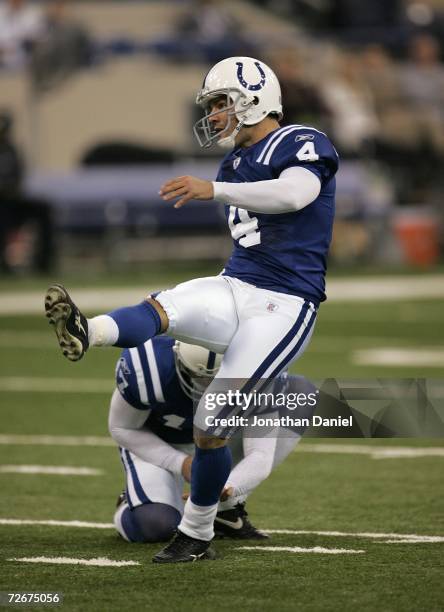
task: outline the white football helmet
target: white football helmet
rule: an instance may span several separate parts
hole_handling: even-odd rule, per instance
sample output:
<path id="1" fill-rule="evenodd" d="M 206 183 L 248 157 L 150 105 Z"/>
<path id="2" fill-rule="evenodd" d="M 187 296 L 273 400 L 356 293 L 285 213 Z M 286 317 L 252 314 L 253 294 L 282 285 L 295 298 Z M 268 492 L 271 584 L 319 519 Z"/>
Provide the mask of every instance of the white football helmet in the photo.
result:
<path id="1" fill-rule="evenodd" d="M 185 343 L 176 341 L 173 348 L 175 359 L 176 372 L 183 391 L 190 397 L 198 400 L 213 377 L 217 374 L 222 360 L 223 355 L 212 352 L 200 346 Z"/>
<path id="2" fill-rule="evenodd" d="M 204 117 L 195 123 L 193 131 L 201 147 L 210 147 L 215 141 L 223 148 L 232 148 L 235 143 L 235 137 L 242 127 L 254 125 L 258 123 L 271 113 L 276 113 L 279 121 L 282 117 L 281 91 L 278 79 L 274 73 L 267 65 L 260 61 L 249 57 L 232 57 L 223 60 L 216 64 L 207 74 L 204 80 L 202 88 L 197 94 L 196 103 L 204 109 L 205 113 Z M 209 120 L 220 111 L 211 112 L 210 107 L 211 101 L 222 96 L 226 96 L 226 106 L 228 113 L 226 127 L 221 131 L 216 131 Z M 231 116 L 235 116 L 238 123 L 232 133 L 220 138 L 229 130 Z"/>

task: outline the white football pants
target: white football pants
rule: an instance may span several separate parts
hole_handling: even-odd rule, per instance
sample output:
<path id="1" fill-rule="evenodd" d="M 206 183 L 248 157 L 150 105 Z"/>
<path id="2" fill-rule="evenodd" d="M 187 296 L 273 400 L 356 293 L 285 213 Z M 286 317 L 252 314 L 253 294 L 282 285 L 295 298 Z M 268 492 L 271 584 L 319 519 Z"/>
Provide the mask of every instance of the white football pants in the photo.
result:
<path id="1" fill-rule="evenodd" d="M 316 318 L 316 309 L 313 303 L 299 297 L 258 288 L 252 285 L 231 277 L 219 276 L 192 280 L 178 285 L 173 289 L 161 292 L 155 297 L 168 315 L 169 323 L 167 334 L 178 340 L 193 344 L 197 344 L 224 355 L 219 371 L 206 392 L 219 392 L 227 379 L 241 381 L 251 390 L 257 381 L 276 377 L 294 361 L 302 355 L 310 339 Z M 196 427 L 203 431 L 208 431 L 206 420 L 208 412 L 202 399 L 197 409 L 194 422 Z M 219 412 L 225 416 L 233 416 L 233 410 L 229 413 L 224 409 Z M 212 411 L 213 416 L 221 416 Z M 214 435 L 221 435 L 213 430 Z"/>

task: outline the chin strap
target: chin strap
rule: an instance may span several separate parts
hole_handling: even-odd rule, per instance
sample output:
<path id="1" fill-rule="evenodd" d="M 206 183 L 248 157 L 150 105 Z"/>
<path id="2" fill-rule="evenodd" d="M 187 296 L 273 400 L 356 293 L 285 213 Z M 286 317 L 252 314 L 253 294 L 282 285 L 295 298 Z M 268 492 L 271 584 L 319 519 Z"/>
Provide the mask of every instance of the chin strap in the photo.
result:
<path id="1" fill-rule="evenodd" d="M 244 125 L 248 117 L 249 113 L 249 109 L 250 108 L 246 109 L 244 117 L 240 120 L 230 135 L 223 138 L 217 141 L 217 145 L 223 149 L 230 149 L 234 148 L 235 144 L 235 139 L 237 135 L 240 131 Z M 252 102 L 249 106 L 251 107 Z"/>

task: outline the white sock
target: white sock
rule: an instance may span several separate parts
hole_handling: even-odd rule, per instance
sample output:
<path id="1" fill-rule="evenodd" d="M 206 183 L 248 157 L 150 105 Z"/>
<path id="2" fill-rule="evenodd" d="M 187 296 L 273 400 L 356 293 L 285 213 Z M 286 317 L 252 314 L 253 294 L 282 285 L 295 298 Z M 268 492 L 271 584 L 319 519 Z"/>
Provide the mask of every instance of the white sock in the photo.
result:
<path id="1" fill-rule="evenodd" d="M 184 512 L 181 522 L 178 527 L 180 531 L 193 538 L 205 541 L 210 541 L 214 536 L 214 519 L 216 515 L 218 506 L 217 504 L 209 506 L 199 506 L 193 503 L 190 498 L 186 501 Z"/>
<path id="2" fill-rule="evenodd" d="M 88 337 L 90 346 L 112 346 L 117 342 L 119 335 L 119 328 L 113 318 L 108 315 L 100 315 L 88 320 Z"/>

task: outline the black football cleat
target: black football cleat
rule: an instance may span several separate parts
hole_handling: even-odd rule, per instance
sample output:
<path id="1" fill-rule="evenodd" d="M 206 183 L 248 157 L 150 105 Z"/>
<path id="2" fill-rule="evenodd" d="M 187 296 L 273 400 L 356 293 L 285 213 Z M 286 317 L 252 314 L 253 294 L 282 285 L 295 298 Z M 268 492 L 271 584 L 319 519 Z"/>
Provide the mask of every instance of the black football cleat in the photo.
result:
<path id="1" fill-rule="evenodd" d="M 210 541 L 204 541 L 192 538 L 177 530 L 175 537 L 168 545 L 153 557 L 153 563 L 176 563 L 193 562 L 205 560 L 214 560 L 216 557 L 215 551 L 210 547 Z"/>
<path id="2" fill-rule="evenodd" d="M 270 538 L 251 524 L 248 518 L 248 513 L 246 512 L 244 503 L 239 503 L 231 509 L 218 512 L 214 522 L 215 537 L 238 539 L 247 539 L 262 540 Z"/>
<path id="3" fill-rule="evenodd" d="M 82 358 L 89 346 L 88 337 L 88 325 L 87 320 L 71 299 L 67 291 L 62 285 L 54 284 L 48 288 L 45 298 L 45 311 L 50 324 L 54 326 L 55 332 L 57 336 L 59 344 L 65 357 L 72 361 L 77 361 Z"/>

